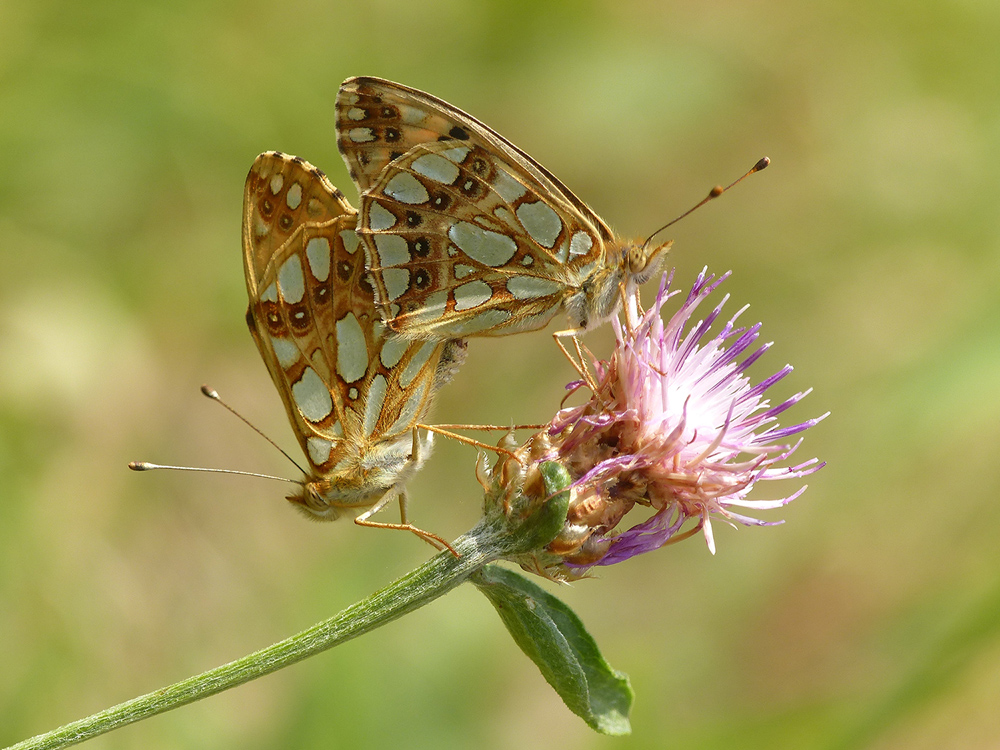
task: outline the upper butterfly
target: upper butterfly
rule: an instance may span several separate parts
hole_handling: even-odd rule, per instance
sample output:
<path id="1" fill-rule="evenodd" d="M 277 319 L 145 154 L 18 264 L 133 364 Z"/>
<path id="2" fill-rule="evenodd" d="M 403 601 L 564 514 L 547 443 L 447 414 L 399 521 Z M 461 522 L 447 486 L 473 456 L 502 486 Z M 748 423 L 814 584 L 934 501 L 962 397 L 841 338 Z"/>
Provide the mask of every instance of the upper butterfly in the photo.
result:
<path id="1" fill-rule="evenodd" d="M 293 428 L 312 469 L 300 492 L 287 499 L 317 518 L 333 519 L 346 510 L 370 510 L 358 517 L 358 523 L 408 529 L 425 538 L 444 541 L 407 523 L 401 485 L 428 453 L 431 435 L 419 440 L 414 426 L 427 414 L 434 392 L 452 376 L 464 357 L 464 342 L 408 342 L 397 337 L 388 338 L 377 314 L 355 228 L 357 213 L 320 170 L 300 158 L 269 151 L 256 158 L 247 178 L 244 197 L 243 242 L 246 280 L 249 296 L 247 323 L 287 410 Z M 399 494 L 401 503 L 402 524 L 376 524 L 366 519 Z"/>
<path id="2" fill-rule="evenodd" d="M 390 330 L 407 339 L 448 339 L 474 335 L 495 336 L 542 328 L 563 308 L 576 333 L 595 326 L 615 315 L 623 295 L 632 292 L 656 273 L 671 242 L 652 247 L 619 239 L 597 215 L 544 167 L 480 121 L 430 94 L 377 78 L 357 77 L 346 80 L 339 89 L 336 106 L 337 144 L 362 197 L 357 232 L 366 247 L 380 313 Z"/>

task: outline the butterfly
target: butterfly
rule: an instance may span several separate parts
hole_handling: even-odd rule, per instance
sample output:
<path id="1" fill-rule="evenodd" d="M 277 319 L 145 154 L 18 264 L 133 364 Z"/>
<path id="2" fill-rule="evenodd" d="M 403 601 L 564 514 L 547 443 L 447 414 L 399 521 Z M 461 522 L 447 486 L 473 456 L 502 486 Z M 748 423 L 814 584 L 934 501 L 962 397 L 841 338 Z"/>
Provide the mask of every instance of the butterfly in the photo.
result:
<path id="1" fill-rule="evenodd" d="M 451 378 L 464 359 L 465 343 L 456 340 L 415 342 L 388 336 L 378 315 L 356 230 L 357 212 L 323 172 L 298 157 L 268 151 L 257 157 L 248 175 L 244 192 L 243 241 L 245 274 L 249 298 L 247 324 L 285 406 L 294 431 L 311 467 L 300 491 L 287 499 L 314 518 L 332 520 L 346 511 L 366 510 L 356 518 L 360 524 L 407 529 L 430 541 L 444 541 L 407 523 L 402 485 L 416 471 L 429 451 L 432 435 L 419 439 L 415 425 L 426 416 L 434 393 Z M 401 500 L 401 524 L 375 523 L 367 519 L 397 496 Z"/>
<path id="2" fill-rule="evenodd" d="M 342 83 L 336 101 L 337 144 L 361 196 L 357 230 L 367 253 L 379 311 L 389 330 L 408 340 L 442 340 L 476 335 L 495 336 L 542 328 L 562 309 L 568 316 L 574 333 L 585 331 L 615 315 L 623 297 L 655 275 L 671 242 L 656 246 L 620 240 L 598 215 L 539 163 L 480 121 L 430 94 L 379 78 L 355 77 Z"/>

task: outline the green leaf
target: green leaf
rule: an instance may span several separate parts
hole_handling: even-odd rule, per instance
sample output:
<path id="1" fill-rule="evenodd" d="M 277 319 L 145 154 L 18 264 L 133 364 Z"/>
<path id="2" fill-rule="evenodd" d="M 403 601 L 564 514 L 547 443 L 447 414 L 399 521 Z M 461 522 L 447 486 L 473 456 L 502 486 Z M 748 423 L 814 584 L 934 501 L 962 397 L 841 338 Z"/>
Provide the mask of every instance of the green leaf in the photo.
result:
<path id="1" fill-rule="evenodd" d="M 597 645 L 573 611 L 557 598 L 518 573 L 496 565 L 488 565 L 470 578 L 494 606 L 517 644 L 538 667 L 546 680 L 562 698 L 569 709 L 585 720 L 596 731 L 610 735 L 628 735 L 631 730 L 628 715 L 633 699 L 633 693 L 627 676 L 611 668 L 600 653 Z"/>

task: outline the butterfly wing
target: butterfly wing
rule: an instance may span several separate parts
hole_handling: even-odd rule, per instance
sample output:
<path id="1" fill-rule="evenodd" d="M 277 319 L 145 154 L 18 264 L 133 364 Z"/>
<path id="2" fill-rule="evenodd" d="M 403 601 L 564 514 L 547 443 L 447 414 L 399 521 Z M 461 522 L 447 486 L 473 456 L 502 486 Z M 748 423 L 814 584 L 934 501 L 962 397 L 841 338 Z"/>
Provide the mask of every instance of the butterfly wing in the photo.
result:
<path id="1" fill-rule="evenodd" d="M 553 202 L 564 202 L 599 231 L 603 240 L 612 240 L 614 235 L 600 217 L 545 168 L 516 146 L 482 122 L 447 102 L 419 90 L 376 77 L 352 77 L 340 86 L 336 102 L 336 125 L 338 146 L 352 178 L 362 193 L 368 190 L 387 166 L 416 145 L 446 140 L 457 140 L 499 156 L 509 163 L 515 164 L 537 184 L 539 192 L 548 195 Z"/>
<path id="2" fill-rule="evenodd" d="M 417 145 L 387 166 L 363 197 L 358 230 L 367 250 L 380 312 L 391 329 L 409 338 L 434 338 L 505 334 L 542 328 L 570 298 L 580 297 L 582 287 L 609 273 L 615 277 L 605 286 L 617 292 L 621 265 L 616 243 L 605 241 L 601 227 L 553 196 L 523 167 L 481 147 L 450 140 Z"/>
<path id="3" fill-rule="evenodd" d="M 455 343 L 414 343 L 385 339 L 355 230 L 356 212 L 320 170 L 297 158 L 271 151 L 258 156 L 247 178 L 244 207 L 244 260 L 249 297 L 248 324 L 283 401 L 298 440 L 331 505 L 368 505 L 395 484 L 410 456 L 409 431 L 427 412 L 434 389 L 458 367 Z"/>
<path id="4" fill-rule="evenodd" d="M 328 473 L 343 451 L 345 412 L 344 389 L 337 374 L 338 356 L 352 381 L 367 369 L 367 361 L 356 362 L 367 343 L 359 323 L 343 351 L 326 333 L 336 331 L 336 323 L 354 296 L 332 285 L 337 276 L 336 258 L 357 249 L 354 231 L 356 212 L 320 171 L 304 161 L 275 152 L 260 154 L 250 171 L 245 188 L 243 234 L 245 273 L 249 296 L 248 325 L 287 410 L 294 432 L 315 473 Z"/>
<path id="5" fill-rule="evenodd" d="M 585 323 L 591 306 L 600 311 L 612 305 L 622 276 L 620 246 L 605 223 L 544 167 L 480 121 L 441 100 L 417 90 L 375 78 L 351 78 L 342 85 L 337 102 L 338 146 L 362 194 L 358 231 L 365 245 L 381 315 L 393 331 L 409 338 L 441 338 L 474 335 L 500 335 L 543 327 L 561 307 L 582 307 L 572 317 Z M 598 292 L 582 291 L 586 283 Z"/>

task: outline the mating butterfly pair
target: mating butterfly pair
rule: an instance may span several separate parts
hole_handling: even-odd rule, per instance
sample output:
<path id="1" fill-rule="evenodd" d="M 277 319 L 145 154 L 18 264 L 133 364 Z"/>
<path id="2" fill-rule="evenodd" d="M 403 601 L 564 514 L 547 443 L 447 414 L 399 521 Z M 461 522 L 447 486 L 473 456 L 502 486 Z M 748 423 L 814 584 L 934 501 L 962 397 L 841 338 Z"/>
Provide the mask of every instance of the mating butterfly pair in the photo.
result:
<path id="1" fill-rule="evenodd" d="M 268 151 L 257 158 L 247 179 L 244 200 L 243 240 L 250 329 L 280 393 L 311 470 L 301 492 L 288 499 L 318 518 L 335 518 L 346 509 L 369 509 L 357 518 L 359 523 L 409 529 L 426 538 L 443 541 L 407 523 L 400 487 L 418 467 L 430 446 L 430 435 L 420 440 L 414 427 L 425 418 L 435 391 L 451 378 L 464 357 L 463 337 L 500 335 L 542 328 L 562 309 L 579 332 L 614 316 L 622 295 L 651 277 L 669 243 L 652 248 L 619 241 L 605 223 L 545 168 L 478 120 L 428 94 L 377 78 L 351 78 L 341 86 L 336 105 L 338 146 L 362 198 L 357 212 L 319 170 L 299 158 Z M 398 495 L 401 499 L 402 524 L 375 524 L 367 519 Z"/>

